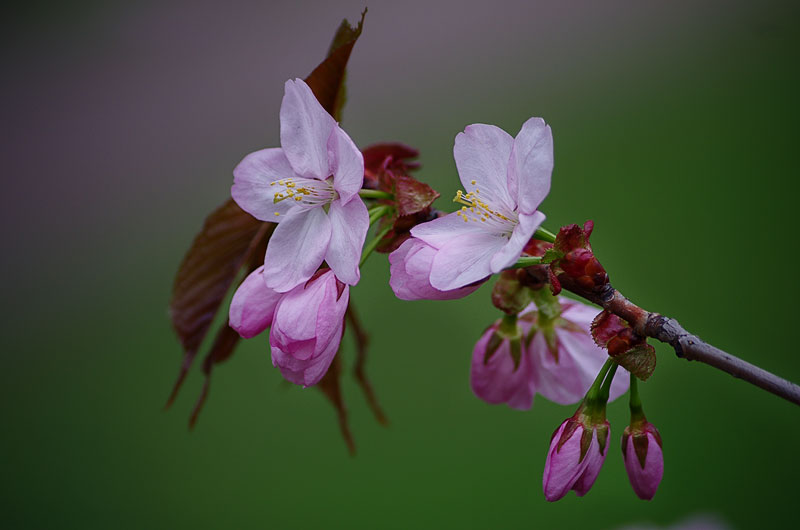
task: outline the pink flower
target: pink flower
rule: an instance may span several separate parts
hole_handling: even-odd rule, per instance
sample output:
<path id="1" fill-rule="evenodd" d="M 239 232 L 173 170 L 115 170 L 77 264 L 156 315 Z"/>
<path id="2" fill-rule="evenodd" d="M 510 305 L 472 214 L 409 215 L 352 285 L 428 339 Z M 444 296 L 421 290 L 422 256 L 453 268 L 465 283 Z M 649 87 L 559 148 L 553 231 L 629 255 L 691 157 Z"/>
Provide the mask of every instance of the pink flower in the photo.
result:
<path id="1" fill-rule="evenodd" d="M 650 423 L 646 421 L 642 425 L 625 427 L 622 439 L 622 449 L 625 465 L 630 482 L 637 496 L 644 500 L 651 500 L 654 496 L 663 476 L 663 457 L 661 437 L 656 428 Z"/>
<path id="2" fill-rule="evenodd" d="M 468 285 L 500 271 L 516 262 L 524 246 L 546 217 L 536 209 L 549 192 L 553 163 L 552 136 L 550 128 L 541 118 L 530 118 L 524 125 L 515 139 L 495 125 L 472 124 L 456 137 L 454 155 L 460 178 L 467 193 L 459 192 L 455 200 L 464 205 L 459 211 L 414 227 L 410 233 L 436 249 L 429 278 L 432 286 L 441 291 L 448 291 Z"/>
<path id="3" fill-rule="evenodd" d="M 508 341 L 503 341 L 493 354 L 487 358 L 486 352 L 492 336 L 500 326 L 500 321 L 495 322 L 479 339 L 473 351 L 471 370 L 471 386 L 476 396 L 492 404 L 506 403 L 512 408 L 526 410 L 532 406 L 534 396 L 537 392 L 551 401 L 564 405 L 578 402 L 583 398 L 607 358 L 607 353 L 595 345 L 590 333 L 590 326 L 597 309 L 563 297 L 558 297 L 561 314 L 548 321 L 532 305 L 519 316 L 518 324 L 522 338 L 521 360 L 517 369 L 511 356 Z M 615 377 L 610 389 L 610 400 L 616 399 L 627 390 L 629 378 L 626 374 Z"/>
<path id="4" fill-rule="evenodd" d="M 526 349 L 536 367 L 535 378 L 537 392 L 553 402 L 564 405 L 576 403 L 582 399 L 589 388 L 608 357 L 607 352 L 597 346 L 592 338 L 590 328 L 592 321 L 598 312 L 597 308 L 563 297 L 558 297 L 561 308 L 560 319 L 555 319 L 554 328 L 555 348 L 551 349 L 546 340 L 548 330 L 537 326 L 533 327 L 533 337 L 528 337 L 528 345 Z M 627 371 L 619 370 L 611 385 L 609 401 L 613 401 L 627 391 L 629 383 Z"/>
<path id="5" fill-rule="evenodd" d="M 520 351 L 521 342 L 519 337 L 503 337 L 499 332 L 500 322 L 499 320 L 486 330 L 476 344 L 472 356 L 470 379 L 471 387 L 476 396 L 491 404 L 507 403 L 509 407 L 525 411 L 531 407 L 535 393 L 534 370 L 530 356 Z M 512 354 L 515 348 L 519 354 L 516 360 Z"/>
<path id="6" fill-rule="evenodd" d="M 461 298 L 470 294 L 480 287 L 480 283 L 475 284 L 448 291 L 441 291 L 430 284 L 430 273 L 437 250 L 420 239 L 410 238 L 389 255 L 390 267 L 390 285 L 396 296 L 403 300 L 419 300 L 423 299 L 438 300 L 449 300 Z"/>
<path id="7" fill-rule="evenodd" d="M 278 293 L 265 285 L 262 266 L 250 274 L 235 292 L 229 311 L 229 325 L 245 338 L 252 338 L 271 326 L 269 338 L 273 364 L 279 368 L 284 378 L 296 384 L 311 387 L 323 377 L 337 352 L 343 332 L 344 316 L 349 300 L 349 287 L 340 281 L 330 269 L 322 269 L 306 282 L 285 293 Z"/>
<path id="8" fill-rule="evenodd" d="M 565 420 L 552 436 L 543 474 L 543 488 L 546 500 L 553 501 L 561 499 L 571 490 L 575 490 L 578 496 L 584 496 L 593 485 L 602 467 L 607 453 L 610 430 L 609 423 L 605 420 L 597 422 L 584 415 L 582 406 L 572 418 Z"/>
<path id="9" fill-rule="evenodd" d="M 359 259 L 369 225 L 369 219 L 366 207 L 358 195 L 364 176 L 363 156 L 349 137 L 319 103 L 308 86 L 300 79 L 287 81 L 280 111 L 281 148 L 264 149 L 247 155 L 234 170 L 232 196 L 239 206 L 258 219 L 279 223 L 270 240 L 266 254 L 263 275 L 268 287 L 279 292 L 286 292 L 309 279 L 324 260 L 344 284 L 355 285 L 359 280 Z"/>
<path id="10" fill-rule="evenodd" d="M 270 332 L 270 341 L 273 365 L 278 367 L 286 380 L 304 386 L 311 386 L 317 383 L 327 371 L 338 349 L 343 331 L 345 313 L 349 299 L 349 287 L 340 281 L 330 269 L 323 269 L 307 282 L 296 287 L 281 297 L 275 309 Z"/>

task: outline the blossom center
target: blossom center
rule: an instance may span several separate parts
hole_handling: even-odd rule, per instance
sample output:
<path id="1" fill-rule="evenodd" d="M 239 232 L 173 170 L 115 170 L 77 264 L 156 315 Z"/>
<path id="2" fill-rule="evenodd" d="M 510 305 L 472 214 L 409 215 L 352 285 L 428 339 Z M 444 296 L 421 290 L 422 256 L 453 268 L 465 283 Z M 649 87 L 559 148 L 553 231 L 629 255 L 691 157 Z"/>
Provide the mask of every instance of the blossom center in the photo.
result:
<path id="1" fill-rule="evenodd" d="M 287 200 L 291 201 L 293 206 L 305 208 L 305 209 L 328 205 L 339 196 L 333 187 L 332 179 L 323 180 L 298 177 L 292 177 L 271 182 L 270 185 L 276 188 L 274 192 L 273 199 L 274 204 Z"/>
<path id="2" fill-rule="evenodd" d="M 455 213 L 467 223 L 474 222 L 478 223 L 488 231 L 510 238 L 514 228 L 518 224 L 519 220 L 517 213 L 491 203 L 491 199 L 482 195 L 477 187 L 475 190 L 467 193 L 459 190 L 452 201 L 464 205 Z"/>

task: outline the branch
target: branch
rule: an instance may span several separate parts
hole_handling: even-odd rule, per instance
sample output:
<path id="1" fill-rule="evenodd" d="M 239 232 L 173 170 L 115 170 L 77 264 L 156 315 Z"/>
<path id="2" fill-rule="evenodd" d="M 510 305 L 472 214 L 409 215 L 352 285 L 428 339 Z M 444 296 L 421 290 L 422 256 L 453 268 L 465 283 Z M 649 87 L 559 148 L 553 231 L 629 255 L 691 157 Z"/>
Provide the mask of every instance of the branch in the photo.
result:
<path id="1" fill-rule="evenodd" d="M 378 402 L 377 397 L 367 376 L 365 370 L 369 337 L 358 319 L 354 306 L 351 301 L 348 307 L 345 315 L 349 321 L 355 338 L 357 355 L 354 367 L 354 374 L 358 383 L 365 395 L 367 401 L 376 419 L 382 425 L 387 426 L 389 422 Z"/>
<path id="2" fill-rule="evenodd" d="M 657 339 L 672 346 L 679 357 L 704 363 L 726 372 L 734 377 L 739 378 L 787 400 L 800 406 L 800 386 L 749 363 L 707 343 L 695 335 L 688 332 L 674 319 L 646 311 L 633 303 L 608 283 L 598 292 L 587 291 L 568 279 L 561 277 L 562 287 L 600 306 L 628 322 L 637 334 Z"/>

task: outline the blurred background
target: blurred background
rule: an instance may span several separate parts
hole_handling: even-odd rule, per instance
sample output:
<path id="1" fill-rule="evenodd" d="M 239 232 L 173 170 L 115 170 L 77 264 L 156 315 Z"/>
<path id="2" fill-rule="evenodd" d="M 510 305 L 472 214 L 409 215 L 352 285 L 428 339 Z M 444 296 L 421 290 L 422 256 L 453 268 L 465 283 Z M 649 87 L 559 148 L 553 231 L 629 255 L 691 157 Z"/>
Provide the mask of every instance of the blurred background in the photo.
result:
<path id="1" fill-rule="evenodd" d="M 162 410 L 182 358 L 166 312 L 174 273 L 205 215 L 228 197 L 233 168 L 247 152 L 279 144 L 278 113 L 285 79 L 305 76 L 322 60 L 340 19 L 357 20 L 365 2 L 195 2 L 35 2 L 5 8 L 2 34 L 2 229 L 3 368 L 0 374 L 2 480 L 0 524 L 5 528 L 587 528 L 674 524 L 701 514 L 735 528 L 761 528 L 796 518 L 799 424 L 797 407 L 704 365 L 686 362 L 660 344 L 657 373 L 641 389 L 645 410 L 664 438 L 666 471 L 654 501 L 640 502 L 628 484 L 617 442 L 629 417 L 625 398 L 609 405 L 613 444 L 603 471 L 589 495 L 544 502 L 540 479 L 551 432 L 574 411 L 539 398 L 528 413 L 485 404 L 472 395 L 468 379 L 471 348 L 482 330 L 500 314 L 489 303 L 489 286 L 462 301 L 408 303 L 392 297 L 385 256 L 371 257 L 352 296 L 373 340 L 368 370 L 392 425 L 378 426 L 351 376 L 343 384 L 359 454 L 349 457 L 330 405 L 317 390 L 288 387 L 271 364 L 265 337 L 249 340 L 214 375 L 210 397 L 193 433 L 186 424 L 202 382 L 198 361 L 174 407 Z M 471 122 L 495 123 L 514 135 L 527 117 L 543 116 L 553 128 L 556 160 L 552 190 L 543 207 L 549 228 L 594 219 L 593 247 L 619 289 L 646 308 L 676 317 L 689 329 L 718 346 L 794 381 L 800 380 L 795 302 L 798 298 L 796 224 L 800 7 L 792 1 L 555 2 L 439 1 L 370 2 L 364 32 L 351 57 L 344 127 L 360 147 L 379 141 L 404 141 L 422 151 L 421 177 L 443 193 L 437 205 L 449 211 L 458 182 L 452 155 L 453 137 Z M 341 353 L 350 367 L 354 345 L 348 336 Z"/>

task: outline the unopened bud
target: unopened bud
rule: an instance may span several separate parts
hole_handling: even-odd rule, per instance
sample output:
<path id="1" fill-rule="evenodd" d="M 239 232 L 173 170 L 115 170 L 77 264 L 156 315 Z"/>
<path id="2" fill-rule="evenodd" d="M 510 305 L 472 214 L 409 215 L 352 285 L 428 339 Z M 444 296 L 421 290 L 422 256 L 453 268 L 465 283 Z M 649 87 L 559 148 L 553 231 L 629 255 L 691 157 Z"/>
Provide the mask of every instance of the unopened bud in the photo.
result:
<path id="1" fill-rule="evenodd" d="M 646 420 L 640 424 L 626 427 L 622 437 L 622 452 L 625 465 L 630 482 L 637 496 L 644 500 L 651 500 L 655 494 L 663 476 L 663 462 L 662 441 L 657 429 Z"/>
<path id="2" fill-rule="evenodd" d="M 543 474 L 543 488 L 546 500 L 551 502 L 563 498 L 570 490 L 574 490 L 578 496 L 583 496 L 591 489 L 606 458 L 610 428 L 608 421 L 585 413 L 582 405 L 572 418 L 565 420 L 552 436 Z"/>
<path id="3" fill-rule="evenodd" d="M 590 235 L 593 229 L 593 221 L 587 221 L 582 228 L 574 224 L 562 227 L 557 236 L 554 248 L 561 256 L 550 263 L 551 277 L 551 283 L 554 293 L 558 293 L 565 282 L 585 291 L 599 291 L 610 281 L 604 268 L 594 255 L 589 240 Z"/>

